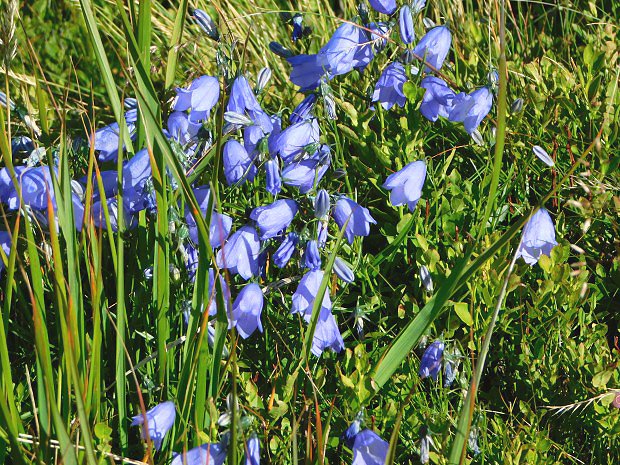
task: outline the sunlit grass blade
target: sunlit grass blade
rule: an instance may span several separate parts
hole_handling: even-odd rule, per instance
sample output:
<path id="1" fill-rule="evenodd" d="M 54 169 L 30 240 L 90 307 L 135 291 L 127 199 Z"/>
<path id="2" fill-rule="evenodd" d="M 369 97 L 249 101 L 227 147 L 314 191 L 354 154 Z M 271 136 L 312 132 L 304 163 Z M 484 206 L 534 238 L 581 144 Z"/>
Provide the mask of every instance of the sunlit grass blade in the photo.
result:
<path id="1" fill-rule="evenodd" d="M 179 52 L 179 46 L 181 42 L 183 31 L 185 24 L 185 19 L 187 12 L 188 0 L 181 0 L 175 18 L 174 25 L 170 41 L 168 44 L 169 49 L 168 54 L 168 58 L 166 64 L 165 87 L 166 89 L 170 89 L 174 82 Z"/>

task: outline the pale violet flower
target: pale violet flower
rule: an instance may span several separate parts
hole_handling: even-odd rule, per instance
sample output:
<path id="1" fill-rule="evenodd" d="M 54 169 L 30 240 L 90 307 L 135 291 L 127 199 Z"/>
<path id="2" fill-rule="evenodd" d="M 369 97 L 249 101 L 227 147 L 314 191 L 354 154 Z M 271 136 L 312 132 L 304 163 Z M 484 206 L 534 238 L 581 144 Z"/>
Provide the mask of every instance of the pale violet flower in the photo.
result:
<path id="1" fill-rule="evenodd" d="M 426 164 L 424 160 L 419 160 L 408 164 L 398 172 L 391 174 L 383 185 L 384 188 L 390 190 L 390 200 L 393 206 L 407 205 L 410 211 L 414 210 L 421 196 L 426 176 Z"/>
<path id="2" fill-rule="evenodd" d="M 132 426 L 141 425 L 142 429 L 142 439 L 146 440 L 147 438 L 151 440 L 156 450 L 160 449 L 163 440 L 166 434 L 172 427 L 174 423 L 176 414 L 175 406 L 172 401 L 167 401 L 157 405 L 143 414 L 142 413 L 133 417 Z"/>
<path id="3" fill-rule="evenodd" d="M 536 264 L 542 255 L 550 256 L 551 250 L 558 244 L 555 238 L 555 231 L 553 222 L 548 212 L 545 208 L 541 208 L 534 213 L 525 226 L 523 230 L 522 237 L 517 253 L 517 258 L 522 257 L 527 264 L 532 265 Z"/>
<path id="4" fill-rule="evenodd" d="M 543 148 L 537 145 L 536 145 L 534 146 L 533 147 L 533 151 L 536 156 L 548 166 L 551 167 L 555 166 L 554 165 L 554 161 Z"/>

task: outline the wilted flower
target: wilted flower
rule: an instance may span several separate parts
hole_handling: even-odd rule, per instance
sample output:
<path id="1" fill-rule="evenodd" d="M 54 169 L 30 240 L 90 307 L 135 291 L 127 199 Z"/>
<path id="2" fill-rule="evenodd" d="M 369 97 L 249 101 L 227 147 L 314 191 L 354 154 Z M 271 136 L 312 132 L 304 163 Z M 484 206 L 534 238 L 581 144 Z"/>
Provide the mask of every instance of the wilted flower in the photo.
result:
<path id="1" fill-rule="evenodd" d="M 441 367 L 442 358 L 444 349 L 444 342 L 437 340 L 430 344 L 426 349 L 422 357 L 419 372 L 419 377 L 424 378 L 430 376 L 435 380 L 436 380 Z"/>
<path id="2" fill-rule="evenodd" d="M 328 224 L 327 220 L 320 220 L 317 227 L 317 241 L 319 248 L 323 248 L 325 245 L 327 240 L 328 234 Z"/>
<path id="3" fill-rule="evenodd" d="M 260 240 L 254 227 L 246 224 L 231 235 L 217 255 L 217 263 L 220 268 L 228 268 L 231 272 L 239 274 L 242 278 L 246 280 L 253 276 L 257 276 L 259 271 Z"/>
<path id="4" fill-rule="evenodd" d="M 296 214 L 298 209 L 297 204 L 294 200 L 288 199 L 280 199 L 267 206 L 259 207 L 255 208 L 250 214 L 250 218 L 256 222 L 258 226 L 261 240 L 269 239 L 276 236 L 281 231 L 288 227 Z"/>
<path id="5" fill-rule="evenodd" d="M 223 158 L 224 174 L 229 185 L 233 185 L 240 182 L 245 182 L 246 180 L 253 181 L 257 171 L 256 167 L 244 147 L 237 140 L 229 139 L 225 144 L 223 150 Z"/>
<path id="6" fill-rule="evenodd" d="M 424 160 L 418 160 L 407 165 L 399 171 L 392 174 L 388 177 L 383 185 L 384 188 L 390 190 L 390 200 L 393 206 L 398 206 L 406 204 L 412 213 L 421 197 L 426 175 L 426 164 Z"/>
<path id="7" fill-rule="evenodd" d="M 260 465 L 260 443 L 258 438 L 256 434 L 252 434 L 250 438 L 246 444 L 245 465 Z"/>
<path id="8" fill-rule="evenodd" d="M 383 14 L 390 15 L 395 12 L 397 7 L 396 0 L 369 0 L 371 7 L 378 12 Z"/>
<path id="9" fill-rule="evenodd" d="M 282 184 L 279 165 L 277 159 L 270 159 L 265 163 L 266 175 L 266 190 L 273 195 L 277 195 L 281 190 Z"/>
<path id="10" fill-rule="evenodd" d="M 208 14 L 204 11 L 196 8 L 193 13 L 193 16 L 198 25 L 200 26 L 207 35 L 207 36 L 216 41 L 219 41 L 219 33 L 217 27 L 215 23 Z"/>
<path id="11" fill-rule="evenodd" d="M 320 189 L 317 193 L 314 202 L 314 214 L 315 218 L 320 219 L 325 217 L 329 211 L 330 207 L 330 200 L 328 192 L 324 189 Z"/>
<path id="12" fill-rule="evenodd" d="M 345 237 L 351 245 L 355 236 L 365 236 L 369 235 L 370 229 L 370 223 L 376 224 L 376 222 L 369 212 L 367 208 L 361 206 L 352 200 L 345 196 L 341 196 L 336 203 L 334 211 L 334 219 L 341 229 L 347 223 L 345 231 Z"/>
<path id="13" fill-rule="evenodd" d="M 317 98 L 316 94 L 312 93 L 304 98 L 296 107 L 291 114 L 289 119 L 292 125 L 306 120 L 312 117 L 312 111 L 316 102 Z"/>
<path id="14" fill-rule="evenodd" d="M 8 258 L 10 254 L 11 244 L 11 236 L 9 232 L 5 231 L 0 231 L 0 246 Z M 0 258 L 0 275 L 4 269 L 6 264 L 2 258 Z"/>
<path id="15" fill-rule="evenodd" d="M 337 256 L 334 262 L 333 269 L 337 276 L 344 281 L 348 283 L 352 283 L 354 281 L 355 277 L 353 272 L 349 266 L 344 260 Z"/>
<path id="16" fill-rule="evenodd" d="M 476 130 L 480 123 L 487 115 L 492 107 L 493 99 L 492 94 L 487 87 L 483 87 L 468 94 L 460 93 L 455 96 L 452 102 L 452 108 L 447 119 L 454 122 L 463 122 L 465 130 L 469 134 Z"/>
<path id="17" fill-rule="evenodd" d="M 311 350 L 311 351 L 315 356 L 320 357 L 323 351 L 327 349 L 330 349 L 335 352 L 341 352 L 344 348 L 344 342 L 334 317 L 330 310 L 322 308 L 319 315 L 315 329 Z"/>
<path id="18" fill-rule="evenodd" d="M 401 7 L 399 19 L 399 27 L 400 35 L 401 39 L 404 44 L 408 44 L 412 43 L 415 39 L 415 35 L 412 12 L 408 4 Z"/>
<path id="19" fill-rule="evenodd" d="M 428 433 L 428 428 L 425 426 L 423 426 L 420 431 L 420 463 L 424 464 L 428 463 L 430 458 L 430 446 L 432 443 L 432 439 Z"/>
<path id="20" fill-rule="evenodd" d="M 524 227 L 520 244 L 517 253 L 517 258 L 522 257 L 527 264 L 532 265 L 537 263 L 541 255 L 545 255 L 550 256 L 551 251 L 557 244 L 555 237 L 555 231 L 553 222 L 548 212 L 545 208 L 540 208 L 532 216 Z"/>
<path id="21" fill-rule="evenodd" d="M 470 430 L 469 436 L 468 439 L 468 447 L 474 455 L 475 456 L 479 455 L 480 454 L 480 450 L 478 444 L 478 436 L 479 430 L 477 426 L 473 426 Z"/>
<path id="22" fill-rule="evenodd" d="M 352 465 L 384 465 L 386 460 L 389 447 L 388 442 L 380 438 L 377 434 L 370 430 L 366 429 L 356 435 L 353 446 L 353 460 Z"/>
<path id="23" fill-rule="evenodd" d="M 433 284 L 432 277 L 430 273 L 430 272 L 426 266 L 422 265 L 420 268 L 420 277 L 422 284 L 427 291 L 428 292 L 432 292 L 433 290 Z"/>
<path id="24" fill-rule="evenodd" d="M 534 146 L 533 147 L 533 151 L 536 156 L 548 166 L 551 167 L 555 166 L 554 165 L 554 161 L 543 148 L 537 145 L 536 145 Z"/>
<path id="25" fill-rule="evenodd" d="M 142 425 L 142 439 L 150 438 L 156 450 L 160 449 L 163 440 L 166 434 L 172 427 L 174 423 L 176 414 L 174 402 L 166 401 L 149 410 L 144 414 L 140 414 L 133 417 L 132 426 L 138 425 Z M 148 429 L 148 437 L 145 430 Z M 145 416 L 146 418 L 146 426 L 145 423 Z"/>
<path id="26" fill-rule="evenodd" d="M 389 110 L 395 104 L 401 107 L 405 106 L 406 100 L 403 88 L 404 84 L 407 80 L 407 76 L 404 68 L 402 64 L 397 62 L 393 62 L 384 69 L 376 84 L 372 99 L 373 103 L 379 101 L 384 109 Z"/>
<path id="27" fill-rule="evenodd" d="M 186 452 L 177 454 L 169 465 L 223 465 L 226 459 L 227 454 L 226 447 L 220 443 L 208 443 L 192 449 Z"/>
<path id="28" fill-rule="evenodd" d="M 448 28 L 444 26 L 440 26 L 429 30 L 414 48 L 414 53 L 428 64 L 436 70 L 439 70 L 448 54 L 451 43 L 451 34 Z M 430 68 L 426 67 L 426 72 L 430 72 Z"/>
<path id="29" fill-rule="evenodd" d="M 300 313 L 307 323 L 311 317 L 313 304 L 318 292 L 324 274 L 322 270 L 310 270 L 301 279 L 296 291 L 292 297 L 291 314 Z M 325 292 L 322 302 L 321 312 L 325 311 L 330 312 L 332 305 L 329 293 Z"/>
<path id="30" fill-rule="evenodd" d="M 177 98 L 173 106 L 174 111 L 185 111 L 191 108 L 189 116 L 189 121 L 196 123 L 208 119 L 211 111 L 218 101 L 220 93 L 219 81 L 216 77 L 204 75 L 192 81 L 188 89 L 176 88 Z"/>
<path id="31" fill-rule="evenodd" d="M 320 269 L 321 265 L 321 259 L 320 254 L 318 249 L 318 245 L 316 240 L 308 241 L 304 255 L 304 263 L 305 267 L 311 270 L 316 270 Z"/>
<path id="32" fill-rule="evenodd" d="M 421 82 L 420 86 L 426 89 L 420 108 L 420 112 L 428 119 L 433 122 L 437 120 L 439 116 L 447 118 L 452 108 L 452 104 L 455 94 L 442 79 L 432 76 L 426 76 Z"/>
<path id="33" fill-rule="evenodd" d="M 230 326 L 236 327 L 240 335 L 245 339 L 252 335 L 257 328 L 261 332 L 263 332 L 261 321 L 261 316 L 263 305 L 263 294 L 258 284 L 253 283 L 249 283 L 242 289 L 233 304 L 232 319 Z"/>
<path id="34" fill-rule="evenodd" d="M 294 232 L 290 232 L 285 238 L 276 251 L 273 256 L 274 264 L 280 268 L 283 268 L 287 264 L 295 250 L 297 244 L 299 240 L 298 234 Z"/>

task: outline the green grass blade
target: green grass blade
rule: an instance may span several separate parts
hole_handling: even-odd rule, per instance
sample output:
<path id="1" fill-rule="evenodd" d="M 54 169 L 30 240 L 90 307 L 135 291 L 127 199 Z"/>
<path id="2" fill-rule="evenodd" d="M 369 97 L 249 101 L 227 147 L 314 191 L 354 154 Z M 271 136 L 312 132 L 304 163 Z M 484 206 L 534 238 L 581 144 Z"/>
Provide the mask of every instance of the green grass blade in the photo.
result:
<path id="1" fill-rule="evenodd" d="M 168 47 L 169 45 L 168 57 L 166 65 L 165 84 L 165 89 L 170 89 L 174 82 L 179 52 L 179 48 L 185 24 L 185 19 L 187 12 L 188 0 L 181 0 L 176 15 L 171 38 Z"/>

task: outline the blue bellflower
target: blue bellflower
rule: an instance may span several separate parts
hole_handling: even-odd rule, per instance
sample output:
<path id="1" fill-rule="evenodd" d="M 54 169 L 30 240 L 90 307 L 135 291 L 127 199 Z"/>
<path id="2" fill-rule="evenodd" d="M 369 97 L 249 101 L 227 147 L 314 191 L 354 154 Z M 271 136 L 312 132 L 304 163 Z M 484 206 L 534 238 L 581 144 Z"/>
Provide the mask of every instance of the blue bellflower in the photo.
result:
<path id="1" fill-rule="evenodd" d="M 536 156 L 548 166 L 551 167 L 555 166 L 554 165 L 554 161 L 543 148 L 537 145 L 536 145 L 534 146 L 533 147 L 533 151 Z"/>
<path id="2" fill-rule="evenodd" d="M 353 446 L 353 460 L 352 465 L 384 465 L 386 460 L 389 447 L 388 442 L 380 438 L 377 434 L 370 430 L 366 429 L 356 435 Z"/>
<path id="3" fill-rule="evenodd" d="M 300 313 L 306 322 L 309 322 L 311 317 L 313 304 L 318 292 L 324 273 L 320 270 L 310 270 L 301 279 L 296 291 L 292 297 L 292 301 L 291 314 Z M 331 298 L 330 300 L 329 292 L 325 292 L 322 302 L 321 312 L 325 311 L 330 312 L 332 307 Z"/>
<path id="4" fill-rule="evenodd" d="M 452 109 L 452 104 L 455 94 L 442 79 L 432 76 L 428 76 L 421 80 L 420 86 L 426 89 L 423 99 L 420 106 L 420 112 L 429 120 L 433 122 L 437 120 L 440 115 L 447 119 Z"/>
<path id="5" fill-rule="evenodd" d="M 217 103 L 219 99 L 220 91 L 219 83 L 216 77 L 204 75 L 192 81 L 188 89 L 176 88 L 177 98 L 173 106 L 174 111 L 182 111 L 191 110 L 189 114 L 189 120 L 193 123 L 198 123 L 208 119 L 211 111 Z"/>
<path id="6" fill-rule="evenodd" d="M 187 113 L 178 111 L 173 111 L 168 118 L 167 125 L 168 137 L 172 138 L 182 145 L 185 145 L 196 141 L 199 130 L 201 128 L 201 124 L 192 122 L 190 121 Z"/>
<path id="7" fill-rule="evenodd" d="M 277 159 L 270 159 L 265 163 L 266 177 L 266 190 L 273 195 L 277 195 L 282 189 L 282 184 L 279 164 Z"/>
<path id="8" fill-rule="evenodd" d="M 441 367 L 442 358 L 444 349 L 444 342 L 437 340 L 427 347 L 422 357 L 419 371 L 419 375 L 422 379 L 429 376 L 436 380 Z"/>
<path id="9" fill-rule="evenodd" d="M 320 135 L 318 121 L 314 118 L 288 126 L 286 130 L 282 131 L 277 139 L 274 143 L 272 155 L 279 154 L 285 163 L 288 164 L 301 158 L 306 154 L 306 147 L 318 143 Z"/>
<path id="10" fill-rule="evenodd" d="M 319 248 L 323 248 L 326 244 L 326 243 L 328 236 L 328 222 L 326 219 L 324 220 L 319 221 L 317 228 L 317 240 L 319 247 Z"/>
<path id="11" fill-rule="evenodd" d="M 296 107 L 291 114 L 289 119 L 291 124 L 296 124 L 300 122 L 304 121 L 313 117 L 313 110 L 315 106 L 317 100 L 317 96 L 315 93 L 311 93 L 304 98 Z"/>
<path id="12" fill-rule="evenodd" d="M 209 303 L 207 311 L 209 316 L 213 316 L 217 314 L 218 309 L 217 304 L 216 290 L 215 271 L 210 267 L 208 274 L 208 281 Z M 225 310 L 227 315 L 231 315 L 231 294 L 230 289 L 226 280 L 222 274 L 218 272 L 218 276 L 220 283 L 223 296 L 223 300 L 225 304 Z"/>
<path id="13" fill-rule="evenodd" d="M 297 162 L 292 162 L 283 168 L 282 175 L 284 184 L 299 188 L 300 193 L 304 194 L 312 190 L 321 180 L 327 171 L 330 163 L 329 147 L 326 145 L 322 145 L 317 152 L 307 158 Z"/>
<path id="14" fill-rule="evenodd" d="M 321 48 L 318 53 L 318 64 L 327 70 L 331 76 L 341 75 L 350 72 L 353 68 L 362 65 L 357 61 L 360 57 L 356 54 L 360 51 L 360 43 L 368 42 L 365 36 L 360 34 L 360 28 L 355 24 L 348 22 L 343 22 L 336 30 L 326 45 Z"/>
<path id="15" fill-rule="evenodd" d="M 448 28 L 444 26 L 439 26 L 432 29 L 426 33 L 414 48 L 414 54 L 431 66 L 436 70 L 441 69 L 443 63 L 448 54 L 451 43 L 451 34 Z M 431 71 L 427 66 L 426 73 Z"/>
<path id="16" fill-rule="evenodd" d="M 6 231 L 0 231 L 0 246 L 8 258 L 10 254 L 11 244 L 11 234 Z M 0 258 L 0 274 L 2 273 L 6 265 L 3 259 Z"/>
<path id="17" fill-rule="evenodd" d="M 379 101 L 385 110 L 389 110 L 395 105 L 402 107 L 406 104 L 406 97 L 403 88 L 404 84 L 407 80 L 405 69 L 401 63 L 393 62 L 384 69 L 376 84 L 372 98 L 373 103 Z"/>
<path id="18" fill-rule="evenodd" d="M 258 438 L 256 434 L 252 434 L 248 440 L 246 444 L 245 465 L 260 465 L 260 443 Z"/>
<path id="19" fill-rule="evenodd" d="M 231 327 L 234 326 L 242 337 L 246 339 L 253 334 L 256 329 L 263 333 L 263 328 L 261 322 L 261 315 L 263 307 L 263 293 L 258 284 L 254 283 L 249 283 L 242 289 L 233 304 Z"/>
<path id="20" fill-rule="evenodd" d="M 278 248 L 274 254 L 273 257 L 274 264 L 278 267 L 281 268 L 285 267 L 294 252 L 299 240 L 298 234 L 294 232 L 289 232 Z"/>
<path id="21" fill-rule="evenodd" d="M 426 165 L 424 160 L 418 160 L 407 165 L 399 171 L 392 174 L 388 177 L 383 185 L 383 188 L 390 190 L 390 200 L 393 206 L 399 206 L 407 203 L 409 210 L 413 212 L 418 202 L 421 197 L 426 175 Z"/>
<path id="22" fill-rule="evenodd" d="M 336 203 L 333 216 L 336 222 L 341 229 L 348 220 L 345 232 L 345 236 L 348 242 L 352 244 L 355 236 L 368 236 L 370 232 L 370 223 L 376 224 L 376 222 L 369 212 L 367 208 L 361 206 L 352 200 L 345 196 L 341 196 Z"/>
<path id="23" fill-rule="evenodd" d="M 354 281 L 355 277 L 353 272 L 347 263 L 339 257 L 336 257 L 334 262 L 333 269 L 337 276 L 342 280 L 348 283 L 352 283 Z"/>
<path id="24" fill-rule="evenodd" d="M 408 44 L 412 43 L 415 39 L 415 35 L 413 19 L 412 13 L 410 8 L 407 4 L 401 7 L 399 19 L 399 30 L 401 39 L 404 44 Z"/>
<path id="25" fill-rule="evenodd" d="M 225 446 L 219 443 L 208 443 L 189 450 L 189 451 L 177 454 L 169 465 L 223 465 L 226 460 L 227 455 L 227 451 Z"/>
<path id="26" fill-rule="evenodd" d="M 232 218 L 227 215 L 218 213 L 213 211 L 210 218 L 209 231 L 209 242 L 212 248 L 220 247 L 228 237 L 230 233 L 232 225 Z M 210 189 L 205 186 L 193 189 L 194 194 L 203 217 L 205 217 L 209 206 L 210 198 Z M 198 229 L 195 220 L 186 206 L 185 218 L 189 231 L 190 238 L 194 244 L 199 244 Z"/>
<path id="27" fill-rule="evenodd" d="M 256 222 L 259 230 L 261 240 L 265 240 L 274 237 L 289 226 L 296 214 L 298 209 L 297 204 L 294 200 L 288 199 L 280 199 L 267 206 L 259 207 L 255 208 L 250 214 L 250 218 Z"/>
<path id="28" fill-rule="evenodd" d="M 330 200 L 328 192 L 324 189 L 320 189 L 317 193 L 314 202 L 314 214 L 315 218 L 319 219 L 323 219 L 328 213 L 330 209 Z"/>
<path id="29" fill-rule="evenodd" d="M 96 131 L 94 137 L 94 148 L 99 153 L 98 159 L 103 162 L 116 161 L 118 156 L 118 152 L 120 135 L 119 123 L 115 122 Z M 137 115 L 135 111 L 130 111 L 125 113 L 125 119 L 131 140 L 134 140 L 136 135 L 135 128 L 135 124 L 137 120 Z"/>
<path id="30" fill-rule="evenodd" d="M 307 243 L 305 252 L 304 257 L 304 266 L 311 270 L 316 270 L 320 269 L 321 265 L 321 259 L 318 247 L 317 240 L 312 240 Z"/>
<path id="31" fill-rule="evenodd" d="M 330 349 L 335 352 L 341 352 L 344 348 L 344 342 L 334 317 L 330 310 L 322 308 L 316 325 L 312 344 L 311 351 L 315 356 L 320 357 L 324 350 Z"/>
<path id="32" fill-rule="evenodd" d="M 390 15 L 396 11 L 397 7 L 396 0 L 369 0 L 371 7 L 378 12 L 383 14 Z"/>
<path id="33" fill-rule="evenodd" d="M 228 185 L 232 185 L 245 182 L 246 180 L 253 181 L 256 175 L 257 169 L 245 148 L 237 140 L 231 139 L 225 143 L 223 150 L 223 161 L 224 173 Z"/>
<path id="34" fill-rule="evenodd" d="M 222 268 L 227 268 L 233 273 L 238 273 L 243 279 L 247 280 L 253 276 L 258 276 L 259 268 L 260 240 L 254 227 L 249 225 L 245 225 L 232 234 L 217 254 L 217 265 Z"/>
<path id="35" fill-rule="evenodd" d="M 492 107 L 493 99 L 491 91 L 487 87 L 483 87 L 468 94 L 460 93 L 455 96 L 452 103 L 452 110 L 450 111 L 448 119 L 454 122 L 463 122 L 466 132 L 471 135 L 478 127 L 481 122 L 487 115 Z"/>
<path id="36" fill-rule="evenodd" d="M 98 200 L 93 203 L 91 208 L 93 224 L 98 228 L 107 228 L 105 217 L 104 205 L 101 200 Z M 106 200 L 110 223 L 110 227 L 113 232 L 118 232 L 118 205 L 116 197 L 111 197 Z M 124 227 L 127 229 L 132 229 L 137 226 L 137 220 L 134 216 L 124 204 L 123 211 L 124 215 L 123 220 Z"/>
<path id="37" fill-rule="evenodd" d="M 354 443 L 355 437 L 360 431 L 361 427 L 361 423 L 360 418 L 356 418 L 342 435 L 341 435 L 340 439 L 347 447 L 352 448 Z M 357 415 L 360 417 L 360 414 Z"/>
<path id="38" fill-rule="evenodd" d="M 542 255 L 550 256 L 551 250 L 558 244 L 555 237 L 555 231 L 553 221 L 546 208 L 540 208 L 532 216 L 524 227 L 520 244 L 517 253 L 517 258 L 522 257 L 528 265 L 532 265 L 536 264 Z"/>
<path id="39" fill-rule="evenodd" d="M 290 81 L 294 84 L 299 86 L 301 92 L 303 92 L 315 89 L 319 86 L 322 78 L 327 74 L 327 70 L 319 59 L 317 54 L 306 55 L 305 53 L 287 58 L 287 60 L 292 66 L 290 77 Z M 327 78 L 331 79 L 330 74 Z"/>
<path id="40" fill-rule="evenodd" d="M 142 413 L 133 417 L 132 426 L 138 425 L 142 425 L 142 439 L 147 440 L 147 428 L 148 430 L 148 437 L 153 443 L 156 450 L 159 450 L 166 434 L 172 427 L 174 423 L 176 414 L 174 402 L 167 401 L 157 405 L 143 414 Z M 145 423 L 145 416 L 146 418 L 146 426 Z"/>

